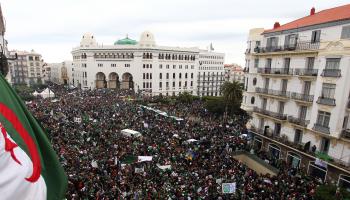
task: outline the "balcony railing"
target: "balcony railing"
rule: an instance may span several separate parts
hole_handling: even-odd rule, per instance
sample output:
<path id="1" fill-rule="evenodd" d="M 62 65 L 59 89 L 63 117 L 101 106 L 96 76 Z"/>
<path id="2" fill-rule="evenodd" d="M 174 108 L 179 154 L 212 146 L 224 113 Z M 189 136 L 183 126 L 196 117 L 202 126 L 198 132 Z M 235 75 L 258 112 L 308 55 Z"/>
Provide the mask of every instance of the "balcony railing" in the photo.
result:
<path id="1" fill-rule="evenodd" d="M 268 68 L 258 68 L 258 73 L 265 74 L 274 74 L 289 75 L 293 75 L 293 70 L 288 68 L 270 68 L 266 67 Z"/>
<path id="2" fill-rule="evenodd" d="M 341 136 L 342 137 L 348 139 L 350 139 L 350 129 L 344 129 L 343 131 L 342 129 Z"/>
<path id="3" fill-rule="evenodd" d="M 266 110 L 267 109 L 263 109 L 256 107 L 254 107 L 253 111 L 261 114 L 275 118 L 281 120 L 285 120 L 287 119 L 287 115 L 280 113 L 275 112 Z"/>
<path id="4" fill-rule="evenodd" d="M 289 51 L 294 51 L 311 50 L 315 50 L 319 49 L 320 43 L 318 42 L 314 43 L 308 42 L 300 42 L 298 43 L 285 45 L 283 46 L 275 46 L 259 47 L 255 47 L 254 50 L 255 53 L 267 53 L 272 52 Z"/>
<path id="5" fill-rule="evenodd" d="M 317 76 L 318 74 L 318 69 L 307 69 L 297 68 L 299 69 L 294 69 L 294 74 L 300 76 Z"/>
<path id="6" fill-rule="evenodd" d="M 340 77 L 341 75 L 341 70 L 339 69 L 324 69 L 321 75 L 321 76 L 326 77 Z"/>
<path id="7" fill-rule="evenodd" d="M 315 123 L 313 129 L 313 130 L 327 134 L 330 134 L 330 128 L 320 124 Z"/>
<path id="8" fill-rule="evenodd" d="M 291 123 L 299 125 L 305 127 L 310 123 L 310 120 L 307 120 L 299 118 L 292 116 L 288 116 L 288 121 Z"/>
<path id="9" fill-rule="evenodd" d="M 315 95 L 304 94 L 293 92 L 291 94 L 291 98 L 296 100 L 308 102 L 313 102 L 314 96 Z"/>
<path id="10" fill-rule="evenodd" d="M 336 100 L 333 98 L 324 97 L 320 96 L 321 97 L 318 97 L 317 103 L 320 104 L 332 106 L 335 106 L 336 104 Z"/>
<path id="11" fill-rule="evenodd" d="M 275 90 L 270 89 L 262 88 L 257 87 L 256 89 L 256 93 L 265 94 L 276 96 L 284 97 L 288 97 L 290 96 L 290 92 L 287 91 Z"/>

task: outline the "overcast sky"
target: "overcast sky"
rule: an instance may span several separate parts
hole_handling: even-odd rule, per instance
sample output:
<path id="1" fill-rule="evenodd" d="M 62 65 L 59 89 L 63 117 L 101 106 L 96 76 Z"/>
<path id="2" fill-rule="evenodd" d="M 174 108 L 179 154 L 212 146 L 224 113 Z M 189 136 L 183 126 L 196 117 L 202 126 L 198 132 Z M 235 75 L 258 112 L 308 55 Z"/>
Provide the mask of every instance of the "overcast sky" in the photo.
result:
<path id="1" fill-rule="evenodd" d="M 205 49 L 212 41 L 215 51 L 227 53 L 225 63 L 236 63 L 244 65 L 244 53 L 248 31 L 252 28 L 260 27 L 270 29 L 276 20 L 282 24 L 309 14 L 311 7 L 315 7 L 316 11 L 349 3 L 349 0 L 295 0 L 291 1 L 273 0 L 246 0 L 242 1 L 232 0 L 113 0 L 2 0 L 1 4 L 6 23 L 6 38 L 9 43 L 9 49 L 28 50 L 33 49 L 43 55 L 45 62 L 60 62 L 64 60 L 72 60 L 71 49 L 79 44 L 82 35 L 86 32 L 92 32 L 100 44 L 111 44 L 118 39 L 123 38 L 127 34 L 132 38 L 138 40 L 142 31 L 148 30 L 154 33 L 158 45 L 165 45 L 191 47 L 196 46 Z"/>

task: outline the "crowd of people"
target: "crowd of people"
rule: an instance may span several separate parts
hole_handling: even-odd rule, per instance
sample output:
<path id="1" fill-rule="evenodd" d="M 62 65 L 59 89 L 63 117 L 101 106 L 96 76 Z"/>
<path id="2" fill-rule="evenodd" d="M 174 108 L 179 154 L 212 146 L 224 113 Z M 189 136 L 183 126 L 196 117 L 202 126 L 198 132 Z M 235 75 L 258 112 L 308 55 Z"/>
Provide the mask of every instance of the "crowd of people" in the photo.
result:
<path id="1" fill-rule="evenodd" d="M 237 151 L 243 151 L 250 152 L 252 145 L 249 138 L 241 136 L 246 134 L 245 124 L 248 119 L 246 114 L 232 116 L 226 120 L 219 119 L 210 114 L 204 107 L 201 101 L 197 100 L 190 104 L 178 103 L 171 105 L 148 104 L 130 91 L 94 90 L 83 91 L 79 90 L 70 91 L 56 86 L 54 90 L 57 100 L 47 99 L 37 99 L 31 102 L 28 106 L 46 130 L 51 141 L 67 174 L 69 180 L 67 199 L 130 199 L 134 200 L 143 199 L 178 199 L 182 200 L 207 199 L 243 199 L 304 200 L 313 199 L 318 182 L 299 171 L 285 166 L 281 167 L 277 175 L 261 175 L 249 168 L 241 162 L 233 157 Z M 221 183 L 236 183 L 236 191 L 232 194 L 223 194 Z M 141 133 L 142 137 L 131 137 L 120 133 L 125 129 L 135 130 Z M 161 114 L 141 106 L 142 104 L 168 113 Z M 147 160 L 139 160 L 140 156 L 147 156 Z M 168 116 L 177 116 L 177 119 Z"/>

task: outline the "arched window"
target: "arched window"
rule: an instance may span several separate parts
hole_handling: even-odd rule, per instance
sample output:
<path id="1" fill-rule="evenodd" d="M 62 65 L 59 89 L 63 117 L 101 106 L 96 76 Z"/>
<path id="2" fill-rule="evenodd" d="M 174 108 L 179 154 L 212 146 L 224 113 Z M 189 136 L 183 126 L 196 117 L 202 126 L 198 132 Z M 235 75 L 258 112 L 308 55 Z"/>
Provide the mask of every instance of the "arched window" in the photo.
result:
<path id="1" fill-rule="evenodd" d="M 251 104 L 254 104 L 255 102 L 255 97 L 253 97 L 255 96 L 251 97 Z"/>

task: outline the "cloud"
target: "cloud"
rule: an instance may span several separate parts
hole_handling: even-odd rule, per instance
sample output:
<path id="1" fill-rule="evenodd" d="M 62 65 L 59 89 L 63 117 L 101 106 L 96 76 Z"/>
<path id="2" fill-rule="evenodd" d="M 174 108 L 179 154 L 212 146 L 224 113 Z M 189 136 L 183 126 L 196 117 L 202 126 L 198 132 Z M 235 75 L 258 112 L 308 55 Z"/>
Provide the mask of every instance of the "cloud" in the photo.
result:
<path id="1" fill-rule="evenodd" d="M 2 7 L 7 27 L 6 38 L 9 42 L 9 47 L 26 50 L 34 49 L 38 52 L 43 54 L 44 59 L 49 62 L 58 62 L 71 58 L 70 50 L 79 44 L 81 36 L 86 32 L 93 32 L 99 43 L 111 44 L 116 40 L 123 37 L 127 34 L 138 41 L 141 31 L 148 30 L 154 32 L 158 44 L 162 45 L 185 46 L 198 46 L 204 48 L 212 41 L 217 51 L 226 52 L 226 63 L 234 62 L 244 65 L 244 52 L 249 29 L 257 27 L 272 28 L 274 22 L 278 21 L 282 24 L 307 15 L 311 7 L 316 6 L 316 11 L 349 3 L 345 0 L 321 1 L 306 1 L 302 0 L 284 1 L 271 0 L 259 1 L 248 0 L 244 1 L 232 0 L 178 0 L 174 1 L 162 0 L 98 0 L 62 0 L 58 1 L 48 0 L 32 0 L 28 1 L 18 0 L 2 1 Z"/>

